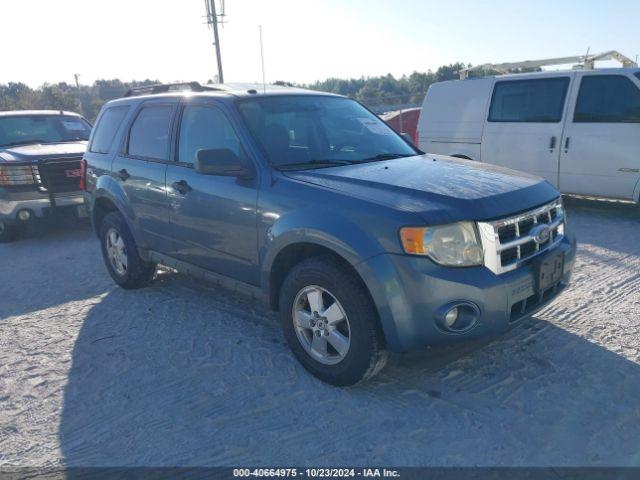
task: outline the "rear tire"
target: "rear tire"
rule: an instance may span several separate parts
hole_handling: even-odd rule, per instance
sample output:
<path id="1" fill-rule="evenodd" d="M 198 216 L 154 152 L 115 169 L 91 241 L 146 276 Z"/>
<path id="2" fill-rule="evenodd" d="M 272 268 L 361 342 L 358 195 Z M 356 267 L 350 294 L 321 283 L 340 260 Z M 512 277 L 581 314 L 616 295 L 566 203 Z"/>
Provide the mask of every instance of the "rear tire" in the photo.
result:
<path id="1" fill-rule="evenodd" d="M 11 223 L 7 222 L 3 220 L 0 220 L 0 243 L 8 243 L 14 240 L 17 232 L 17 228 Z"/>
<path id="2" fill-rule="evenodd" d="M 348 386 L 371 378 L 381 370 L 386 363 L 387 355 L 376 309 L 367 291 L 360 281 L 331 257 L 319 257 L 302 261 L 289 272 L 280 290 L 279 307 L 284 335 L 293 353 L 305 369 L 324 382 L 337 386 Z M 312 347 L 316 341 L 317 348 Z"/>
<path id="3" fill-rule="evenodd" d="M 104 218 L 100 226 L 100 235 L 102 254 L 108 271 L 114 281 L 121 287 L 125 289 L 136 289 L 148 286 L 154 276 L 156 269 L 155 264 L 145 262 L 139 255 L 136 243 L 122 215 L 118 212 L 110 212 Z"/>

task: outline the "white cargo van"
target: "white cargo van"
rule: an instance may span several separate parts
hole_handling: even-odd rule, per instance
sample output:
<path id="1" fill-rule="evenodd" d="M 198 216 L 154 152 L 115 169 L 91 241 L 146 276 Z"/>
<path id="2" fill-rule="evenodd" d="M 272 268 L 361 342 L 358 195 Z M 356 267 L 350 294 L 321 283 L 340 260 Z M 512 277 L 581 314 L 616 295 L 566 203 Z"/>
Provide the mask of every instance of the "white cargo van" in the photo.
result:
<path id="1" fill-rule="evenodd" d="M 538 175 L 545 178 L 564 193 L 640 201 L 640 70 L 635 67 L 576 71 L 561 71 L 506 75 L 437 83 L 430 86 L 425 99 L 418 124 L 419 147 L 425 152 L 455 156 L 504 166 Z"/>

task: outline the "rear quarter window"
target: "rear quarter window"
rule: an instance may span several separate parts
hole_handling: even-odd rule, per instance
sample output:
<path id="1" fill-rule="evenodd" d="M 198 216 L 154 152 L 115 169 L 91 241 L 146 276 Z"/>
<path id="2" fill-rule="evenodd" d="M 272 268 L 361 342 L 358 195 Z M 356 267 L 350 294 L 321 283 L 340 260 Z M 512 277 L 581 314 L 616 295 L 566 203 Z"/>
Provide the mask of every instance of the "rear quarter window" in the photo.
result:
<path id="1" fill-rule="evenodd" d="M 89 151 L 96 153 L 100 153 L 104 154 L 108 153 L 114 140 L 117 131 L 129 109 L 129 106 L 109 107 L 102 115 L 95 129 L 95 132 L 90 146 Z"/>
<path id="2" fill-rule="evenodd" d="M 567 77 L 550 78 L 527 80 L 499 81 L 495 83 L 488 119 L 491 122 L 548 123 L 561 122 L 568 86 L 571 80 Z"/>

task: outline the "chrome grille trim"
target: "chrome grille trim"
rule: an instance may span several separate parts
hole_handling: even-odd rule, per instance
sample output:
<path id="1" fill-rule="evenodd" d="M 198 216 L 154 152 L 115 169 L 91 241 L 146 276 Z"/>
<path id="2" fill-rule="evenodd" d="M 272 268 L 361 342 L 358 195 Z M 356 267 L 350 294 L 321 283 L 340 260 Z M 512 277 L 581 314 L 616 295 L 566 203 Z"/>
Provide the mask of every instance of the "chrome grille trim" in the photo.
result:
<path id="1" fill-rule="evenodd" d="M 555 247 L 564 238 L 564 229 L 565 217 L 562 203 L 559 199 L 543 206 L 518 215 L 488 222 L 478 222 L 478 227 L 484 252 L 484 260 L 485 266 L 495 273 L 500 274 L 515 270 L 523 263 L 548 250 Z M 552 235 L 547 244 L 538 245 L 530 234 L 532 227 L 523 234 L 522 230 L 523 222 L 527 224 L 531 222 L 533 226 L 544 223 L 552 229 Z M 501 233 L 509 231 L 508 226 L 514 226 L 512 238 L 501 240 Z M 503 253 L 507 260 L 503 262 Z"/>

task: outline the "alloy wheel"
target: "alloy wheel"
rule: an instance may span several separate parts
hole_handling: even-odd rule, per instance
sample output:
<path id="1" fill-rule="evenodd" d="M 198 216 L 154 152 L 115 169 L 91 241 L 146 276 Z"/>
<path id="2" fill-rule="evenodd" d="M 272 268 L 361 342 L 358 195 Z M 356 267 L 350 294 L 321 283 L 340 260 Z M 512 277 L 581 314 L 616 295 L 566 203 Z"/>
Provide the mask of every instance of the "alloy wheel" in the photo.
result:
<path id="1" fill-rule="evenodd" d="M 119 275 L 124 276 L 127 271 L 128 262 L 126 248 L 122 237 L 118 231 L 111 227 L 106 234 L 106 249 L 108 258 L 112 267 Z"/>
<path id="2" fill-rule="evenodd" d="M 293 322 L 298 339 L 305 351 L 313 358 L 319 362 L 328 365 L 333 365 L 342 361 L 346 356 L 349 350 L 351 342 L 351 330 L 348 318 L 344 309 L 336 297 L 327 290 L 319 286 L 313 285 L 304 288 L 296 295 L 293 306 L 292 313 Z"/>

